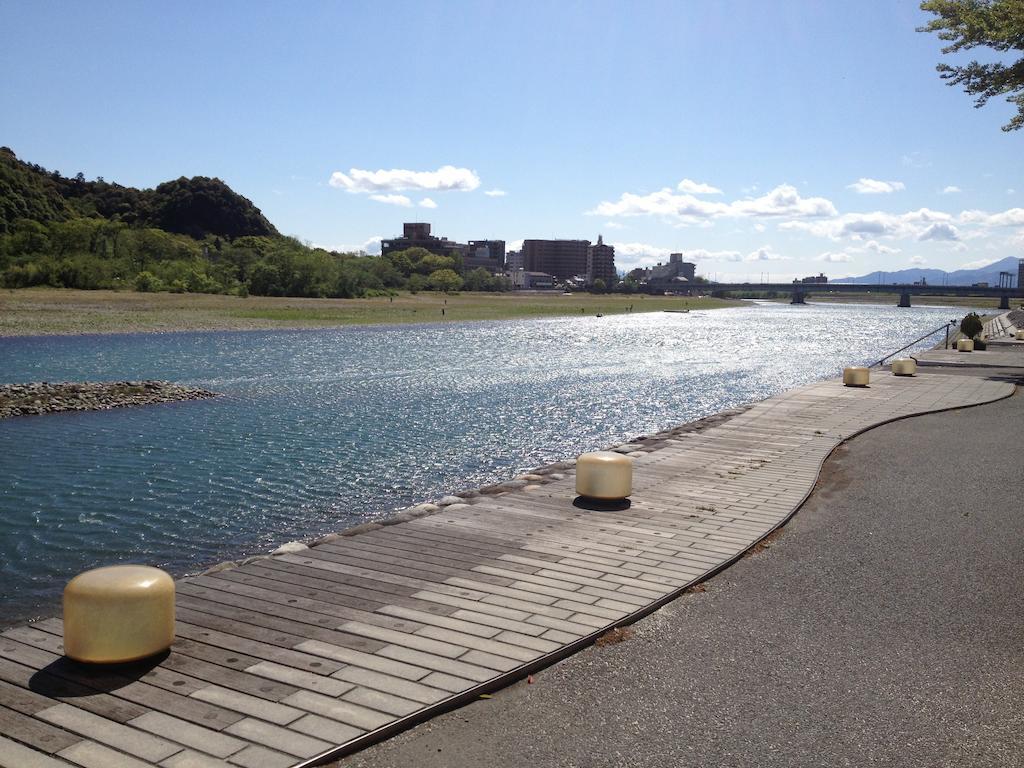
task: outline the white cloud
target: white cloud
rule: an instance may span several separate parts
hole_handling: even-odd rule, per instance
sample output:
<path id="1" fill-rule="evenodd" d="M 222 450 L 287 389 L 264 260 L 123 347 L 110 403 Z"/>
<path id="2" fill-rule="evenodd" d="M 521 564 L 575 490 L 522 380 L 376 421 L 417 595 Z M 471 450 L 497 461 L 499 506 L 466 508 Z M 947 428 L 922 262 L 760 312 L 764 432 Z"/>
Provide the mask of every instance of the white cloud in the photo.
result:
<path id="1" fill-rule="evenodd" d="M 919 255 L 915 255 L 910 257 L 909 262 L 915 265 L 922 265 L 926 263 L 926 259 Z"/>
<path id="2" fill-rule="evenodd" d="M 880 211 L 844 214 L 828 220 L 810 222 L 804 221 L 788 221 L 780 223 L 779 228 L 784 229 L 806 231 L 813 235 L 838 240 L 846 237 L 855 240 L 874 239 L 878 237 L 920 237 L 927 229 L 924 225 L 950 222 L 953 218 L 950 214 L 925 208 L 900 214 L 896 214 Z"/>
<path id="3" fill-rule="evenodd" d="M 684 261 L 693 262 L 739 262 L 744 260 L 742 254 L 736 251 L 709 251 L 705 249 L 695 249 L 687 250 L 671 249 L 639 242 L 615 242 L 610 244 L 614 246 L 617 266 L 629 269 L 639 266 L 652 266 L 659 261 L 665 262 L 671 253 L 681 253 Z"/>
<path id="4" fill-rule="evenodd" d="M 746 262 L 777 261 L 791 260 L 792 257 L 779 254 L 773 251 L 770 246 L 765 245 L 747 255 L 743 260 Z"/>
<path id="5" fill-rule="evenodd" d="M 418 204 L 421 207 L 431 209 L 435 209 L 438 207 L 436 202 L 434 202 L 430 197 L 421 199 Z"/>
<path id="6" fill-rule="evenodd" d="M 362 243 L 357 245 L 348 244 L 332 245 L 326 245 L 314 243 L 313 247 L 331 251 L 344 253 L 357 252 L 363 252 L 372 255 L 380 255 L 382 236 L 374 236 L 369 238 Z"/>
<path id="7" fill-rule="evenodd" d="M 1008 188 L 1006 191 L 1006 193 L 1011 195 L 1014 194 L 1015 194 L 1016 190 L 1013 188 Z"/>
<path id="8" fill-rule="evenodd" d="M 963 264 L 959 269 L 968 270 L 980 269 L 995 263 L 1000 259 L 981 259 Z"/>
<path id="9" fill-rule="evenodd" d="M 480 180 L 476 173 L 469 169 L 446 165 L 435 171 L 416 171 L 397 169 L 371 171 L 353 168 L 346 174 L 339 171 L 332 173 L 329 182 L 331 186 L 355 193 L 376 193 L 409 190 L 456 191 L 471 191 L 480 186 Z"/>
<path id="10" fill-rule="evenodd" d="M 603 226 L 609 229 L 623 229 L 624 225 L 619 222 L 611 221 L 606 221 Z"/>
<path id="11" fill-rule="evenodd" d="M 920 168 L 929 167 L 932 165 L 931 161 L 926 158 L 920 151 L 914 151 L 901 157 L 902 164 L 906 167 Z"/>
<path id="12" fill-rule="evenodd" d="M 948 185 L 941 190 L 942 194 L 953 194 L 962 192 L 962 189 L 954 185 Z"/>
<path id="13" fill-rule="evenodd" d="M 680 224 L 695 224 L 721 217 L 811 217 L 834 216 L 838 213 L 833 204 L 826 199 L 818 197 L 803 198 L 794 186 L 783 184 L 761 197 L 740 199 L 729 203 L 702 200 L 691 194 L 677 194 L 667 187 L 655 192 L 644 195 L 623 192 L 618 201 L 603 201 L 587 214 L 614 217 L 645 216 L 650 215 L 661 216 Z"/>
<path id="14" fill-rule="evenodd" d="M 506 251 L 518 251 L 522 249 L 523 243 L 523 239 L 514 240 L 506 241 Z"/>
<path id="15" fill-rule="evenodd" d="M 382 203 L 404 207 L 412 207 L 412 201 L 407 196 L 396 194 L 373 194 L 369 198 Z"/>
<path id="16" fill-rule="evenodd" d="M 959 219 L 961 223 L 969 223 L 989 227 L 1024 226 L 1024 208 L 1012 208 L 1002 212 L 992 214 L 978 210 L 966 210 L 961 213 Z"/>
<path id="17" fill-rule="evenodd" d="M 849 253 L 841 252 L 825 252 L 814 259 L 817 261 L 832 263 L 847 263 L 852 261 L 852 257 Z"/>
<path id="18" fill-rule="evenodd" d="M 859 194 L 888 194 L 905 189 L 904 183 L 899 181 L 884 181 L 861 177 L 857 182 L 847 185 L 847 188 L 853 190 Z"/>
<path id="19" fill-rule="evenodd" d="M 678 191 L 693 195 L 702 194 L 721 194 L 722 190 L 705 183 L 700 183 L 687 179 L 683 179 L 677 186 Z"/>
<path id="20" fill-rule="evenodd" d="M 950 224 L 944 222 L 940 222 L 929 225 L 918 237 L 919 241 L 933 240 L 942 241 L 956 241 L 960 239 L 958 230 Z"/>
<path id="21" fill-rule="evenodd" d="M 851 250 L 858 251 L 863 251 L 876 253 L 882 255 L 889 255 L 899 253 L 901 249 L 886 246 L 879 243 L 875 240 L 870 240 L 861 247 L 859 248 L 851 248 Z"/>
<path id="22" fill-rule="evenodd" d="M 503 190 L 499 189 L 493 189 L 484 191 L 484 195 L 491 197 L 501 197 L 506 196 L 507 193 Z"/>

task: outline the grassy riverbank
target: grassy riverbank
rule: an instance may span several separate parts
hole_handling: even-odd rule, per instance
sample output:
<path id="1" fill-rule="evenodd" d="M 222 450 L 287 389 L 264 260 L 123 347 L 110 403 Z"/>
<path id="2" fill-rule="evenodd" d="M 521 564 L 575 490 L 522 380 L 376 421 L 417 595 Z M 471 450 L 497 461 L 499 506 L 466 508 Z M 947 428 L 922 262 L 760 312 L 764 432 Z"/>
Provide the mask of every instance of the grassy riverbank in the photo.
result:
<path id="1" fill-rule="evenodd" d="M 241 298 L 221 295 L 87 291 L 45 288 L 0 291 L 0 336 L 55 334 L 316 328 L 350 325 L 509 319 L 551 316 L 609 314 L 677 309 L 706 309 L 735 306 L 741 302 L 706 298 L 576 294 L 466 293 L 448 296 L 436 293 L 402 294 L 391 299 L 387 297 L 366 299 L 315 299 L 260 297 Z"/>

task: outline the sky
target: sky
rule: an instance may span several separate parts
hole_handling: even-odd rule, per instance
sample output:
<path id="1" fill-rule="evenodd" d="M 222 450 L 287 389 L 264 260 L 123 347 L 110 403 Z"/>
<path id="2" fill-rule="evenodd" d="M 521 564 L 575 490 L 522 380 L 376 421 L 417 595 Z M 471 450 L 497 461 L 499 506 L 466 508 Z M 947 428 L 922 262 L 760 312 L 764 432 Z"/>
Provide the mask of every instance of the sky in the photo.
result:
<path id="1" fill-rule="evenodd" d="M 932 34 L 914 31 L 931 17 L 914 2 L 887 0 L 556 2 L 257 2 L 64 2 L 0 0 L 0 145 L 45 168 L 146 188 L 180 176 L 217 176 L 255 203 L 280 231 L 322 247 L 379 252 L 379 238 L 398 236 L 404 221 L 431 221 L 434 233 L 462 242 L 475 239 L 578 238 L 614 243 L 619 270 L 656 263 L 679 251 L 698 264 L 697 273 L 721 280 L 786 280 L 823 271 L 832 278 L 920 266 L 951 270 L 1024 254 L 1024 132 L 1001 132 L 1014 111 L 1001 99 L 975 110 L 971 97 L 941 81 L 935 69 L 942 43 Z"/>

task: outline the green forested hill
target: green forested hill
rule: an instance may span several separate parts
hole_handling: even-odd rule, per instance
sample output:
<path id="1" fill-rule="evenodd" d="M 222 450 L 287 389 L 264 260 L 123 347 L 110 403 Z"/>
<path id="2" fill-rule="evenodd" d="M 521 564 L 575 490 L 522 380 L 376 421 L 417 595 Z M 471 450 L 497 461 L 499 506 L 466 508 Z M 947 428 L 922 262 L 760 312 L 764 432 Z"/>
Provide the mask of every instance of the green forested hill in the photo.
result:
<path id="1" fill-rule="evenodd" d="M 1 147 L 0 152 L 0 235 L 11 232 L 17 219 L 30 219 L 44 224 L 79 217 L 100 217 L 134 226 L 153 227 L 199 239 L 211 235 L 229 238 L 248 236 L 273 236 L 278 234 L 275 228 L 249 200 L 234 192 L 220 179 L 204 177 L 182 178 L 161 184 L 154 189 L 139 190 L 102 180 L 88 181 L 80 174 L 72 179 L 19 160 L 9 148 Z"/>
<path id="2" fill-rule="evenodd" d="M 312 248 L 294 238 L 282 236 L 253 203 L 216 178 L 184 177 L 142 190 L 98 179 L 88 182 L 81 173 L 71 179 L 18 159 L 10 148 L 0 147 L 0 287 L 19 288 L 40 285 L 87 289 L 103 288 L 165 291 L 320 297 L 355 297 L 380 294 L 400 289 L 447 290 L 465 286 L 475 290 L 507 290 L 508 282 L 481 269 L 462 276 L 460 261 L 415 248 L 381 257 Z"/>

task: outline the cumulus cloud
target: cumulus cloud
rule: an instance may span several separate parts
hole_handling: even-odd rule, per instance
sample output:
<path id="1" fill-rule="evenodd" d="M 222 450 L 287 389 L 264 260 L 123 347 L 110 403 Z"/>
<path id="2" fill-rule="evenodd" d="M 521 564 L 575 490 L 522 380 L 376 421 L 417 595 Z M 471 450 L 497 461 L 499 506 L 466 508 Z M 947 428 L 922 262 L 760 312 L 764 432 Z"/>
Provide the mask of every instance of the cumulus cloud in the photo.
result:
<path id="1" fill-rule="evenodd" d="M 850 254 L 843 252 L 825 252 L 814 259 L 817 261 L 832 263 L 844 263 L 851 262 L 852 258 Z"/>
<path id="2" fill-rule="evenodd" d="M 507 193 L 503 190 L 499 189 L 493 189 L 484 191 L 484 195 L 491 197 L 501 197 L 506 196 Z"/>
<path id="3" fill-rule="evenodd" d="M 678 191 L 693 195 L 702 194 L 721 194 L 722 190 L 707 184 L 693 181 L 689 179 L 683 179 L 677 186 Z"/>
<path id="4" fill-rule="evenodd" d="M 414 171 L 402 169 L 378 170 L 374 171 L 351 168 L 347 174 L 337 171 L 331 174 L 329 181 L 331 186 L 355 193 L 384 193 L 409 190 L 434 191 L 471 191 L 480 186 L 480 180 L 476 173 L 469 169 L 445 165 L 435 171 Z"/>
<path id="5" fill-rule="evenodd" d="M 860 178 L 859 180 L 846 186 L 859 194 L 888 194 L 905 189 L 904 183 L 899 181 L 885 181 L 866 178 Z"/>
<path id="6" fill-rule="evenodd" d="M 950 224 L 944 222 L 940 222 L 929 225 L 917 238 L 920 241 L 934 240 L 939 241 L 956 241 L 960 239 L 958 230 Z"/>
<path id="7" fill-rule="evenodd" d="M 806 231 L 813 235 L 838 240 L 845 238 L 856 240 L 875 240 L 879 237 L 920 237 L 931 223 L 949 223 L 953 218 L 950 214 L 925 208 L 900 214 L 877 211 L 865 213 L 854 213 L 846 214 L 821 221 L 787 221 L 780 224 L 779 229 L 799 230 Z"/>
<path id="8" fill-rule="evenodd" d="M 1013 208 L 1002 212 L 992 214 L 979 210 L 966 210 L 961 213 L 959 219 L 961 223 L 977 224 L 986 227 L 1024 226 L 1024 208 Z"/>
<path id="9" fill-rule="evenodd" d="M 412 207 L 412 201 L 407 196 L 398 194 L 375 194 L 370 195 L 370 199 L 383 203 L 403 207 Z"/>
<path id="10" fill-rule="evenodd" d="M 858 250 L 875 253 L 882 255 L 889 255 L 899 253 L 900 249 L 883 245 L 874 240 L 869 240 L 862 247 L 850 250 Z"/>
<path id="11" fill-rule="evenodd" d="M 910 257 L 909 262 L 915 265 L 921 265 L 926 263 L 926 259 L 919 255 L 915 255 Z"/>
<path id="12" fill-rule="evenodd" d="M 773 261 L 778 261 L 791 260 L 792 257 L 779 254 L 766 245 L 761 247 L 744 257 L 743 261 L 748 262 Z"/>
<path id="13" fill-rule="evenodd" d="M 609 221 L 604 223 L 603 227 L 610 229 L 621 229 L 625 226 L 619 222 Z"/>
<path id="14" fill-rule="evenodd" d="M 644 195 L 623 192 L 618 201 L 603 201 L 587 214 L 614 217 L 647 216 L 651 215 L 663 217 L 681 224 L 698 224 L 719 217 L 750 218 L 773 217 L 814 217 L 835 216 L 837 212 L 833 204 L 826 199 L 818 197 L 804 198 L 792 185 L 780 185 L 763 196 L 737 200 L 730 203 L 704 200 L 687 193 L 679 194 L 667 187 L 655 192 Z"/>
<path id="15" fill-rule="evenodd" d="M 941 190 L 942 194 L 953 194 L 962 192 L 962 189 L 954 185 L 948 185 Z"/>
<path id="16" fill-rule="evenodd" d="M 434 209 L 438 207 L 436 202 L 434 202 L 430 197 L 421 199 L 418 204 L 422 208 Z"/>

